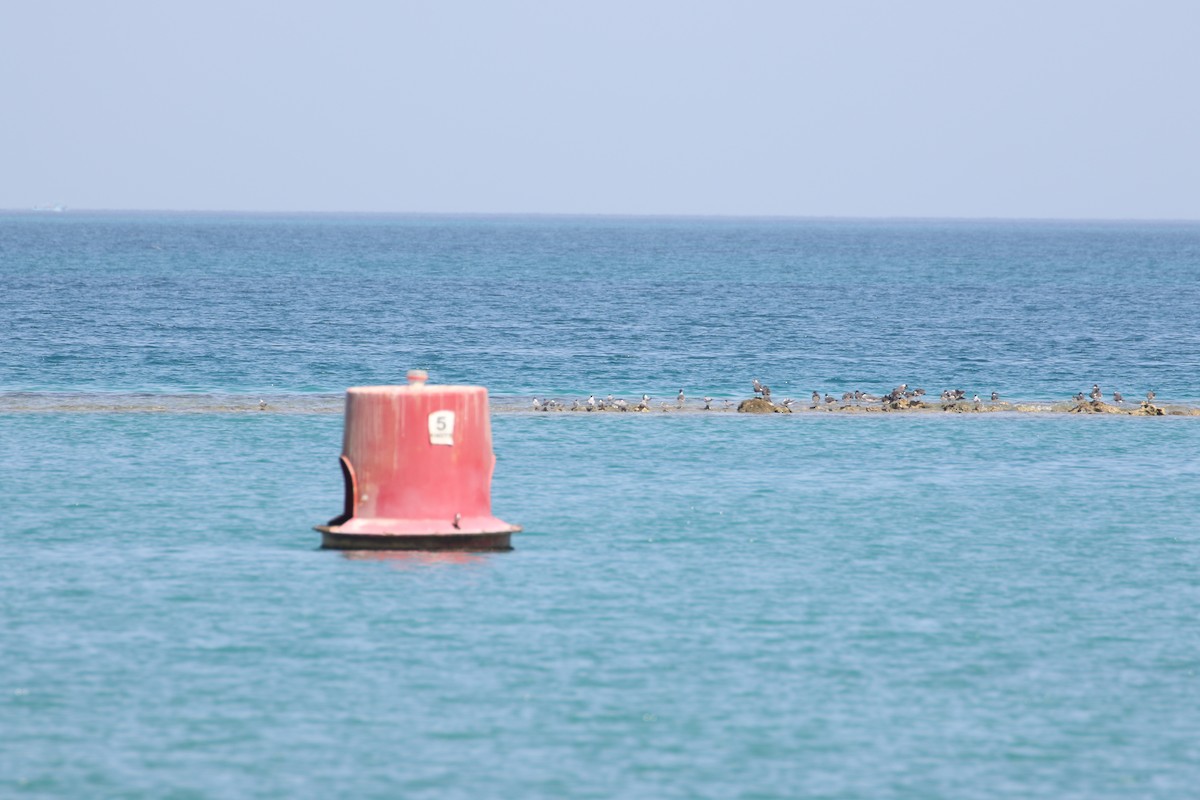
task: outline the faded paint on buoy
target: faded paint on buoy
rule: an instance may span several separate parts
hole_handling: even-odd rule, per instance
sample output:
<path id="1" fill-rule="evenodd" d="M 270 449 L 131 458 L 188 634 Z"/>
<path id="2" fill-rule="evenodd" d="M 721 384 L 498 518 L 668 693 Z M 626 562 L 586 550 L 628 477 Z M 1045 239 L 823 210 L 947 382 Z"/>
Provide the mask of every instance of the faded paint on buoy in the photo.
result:
<path id="1" fill-rule="evenodd" d="M 343 514 L 315 528 L 323 534 L 322 547 L 338 549 L 477 550 L 509 550 L 511 534 L 522 530 L 491 515 L 490 490 L 494 466 L 487 391 L 484 387 L 429 385 L 424 370 L 409 371 L 407 386 L 369 386 L 348 388 L 346 395 L 344 439 L 341 460 L 345 496 Z"/>

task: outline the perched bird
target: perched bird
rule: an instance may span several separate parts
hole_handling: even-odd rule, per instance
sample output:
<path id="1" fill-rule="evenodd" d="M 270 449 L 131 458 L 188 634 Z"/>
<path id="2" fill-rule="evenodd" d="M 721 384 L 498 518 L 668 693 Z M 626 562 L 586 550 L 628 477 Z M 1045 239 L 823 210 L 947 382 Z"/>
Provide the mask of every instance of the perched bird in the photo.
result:
<path id="1" fill-rule="evenodd" d="M 991 394 L 991 401 L 994 402 L 998 402 L 1000 399 L 998 392 L 994 391 Z"/>
<path id="2" fill-rule="evenodd" d="M 757 378 L 755 378 L 752 383 L 754 392 L 757 396 L 763 394 L 764 388 L 763 386 Z"/>
<path id="3" fill-rule="evenodd" d="M 824 398 L 824 402 L 827 404 L 833 404 L 837 402 L 835 398 L 831 395 L 827 393 Z"/>
<path id="4" fill-rule="evenodd" d="M 594 395 L 589 395 L 586 401 L 586 405 L 589 410 L 593 410 L 596 405 L 596 401 Z"/>
<path id="5" fill-rule="evenodd" d="M 1123 403 L 1123 397 L 1120 392 L 1114 391 L 1112 394 L 1113 401 L 1118 404 Z"/>
<path id="6" fill-rule="evenodd" d="M 853 397 L 856 402 L 864 400 L 864 393 L 860 390 L 854 390 Z"/>
<path id="7" fill-rule="evenodd" d="M 1102 394 L 1100 388 L 1098 384 L 1094 384 L 1091 391 L 1090 395 L 1090 399 L 1094 401 L 1100 401 L 1102 398 Z"/>
<path id="8" fill-rule="evenodd" d="M 1156 396 L 1155 392 L 1151 390 L 1146 393 L 1146 402 L 1153 402 Z"/>
<path id="9" fill-rule="evenodd" d="M 771 391 L 770 387 L 764 385 L 762 388 L 762 398 L 769 403 L 771 402 Z"/>
<path id="10" fill-rule="evenodd" d="M 711 406 L 712 398 L 708 396 L 703 397 L 704 406 L 704 410 L 711 410 Z"/>
<path id="11" fill-rule="evenodd" d="M 532 410 L 536 411 L 540 411 L 544 410 L 542 402 L 538 398 L 534 397 L 532 401 Z"/>
<path id="12" fill-rule="evenodd" d="M 733 407 L 733 402 L 727 399 L 723 401 L 723 406 L 726 411 Z"/>
<path id="13" fill-rule="evenodd" d="M 978 408 L 982 406 L 982 401 L 978 394 L 973 395 L 973 404 Z"/>
<path id="14" fill-rule="evenodd" d="M 1073 399 L 1077 402 L 1082 403 L 1085 399 L 1084 393 L 1080 392 L 1075 395 Z"/>
<path id="15" fill-rule="evenodd" d="M 260 398 L 258 402 L 258 410 L 263 411 L 267 410 L 267 404 L 264 400 Z"/>
<path id="16" fill-rule="evenodd" d="M 649 409 L 649 404 L 651 399 L 648 394 L 643 394 L 642 398 L 638 405 L 635 408 L 635 410 L 644 411 Z"/>
<path id="17" fill-rule="evenodd" d="M 579 400 L 575 399 L 572 403 L 571 410 L 576 411 L 581 409 L 582 407 Z"/>
<path id="18" fill-rule="evenodd" d="M 819 392 L 815 391 L 811 394 L 812 405 L 814 408 L 820 406 L 822 401 Z"/>
<path id="19" fill-rule="evenodd" d="M 686 400 L 684 391 L 681 387 L 677 396 L 677 407 L 681 409 L 683 408 Z"/>
<path id="20" fill-rule="evenodd" d="M 853 393 L 849 392 L 844 392 L 841 398 L 842 403 L 849 404 L 854 398 Z"/>
<path id="21" fill-rule="evenodd" d="M 922 388 L 917 388 L 913 390 L 913 395 L 919 397 L 925 395 L 927 391 Z"/>
<path id="22" fill-rule="evenodd" d="M 790 410 L 791 410 L 791 407 L 796 401 L 790 398 L 786 398 L 782 401 L 782 405 Z"/>
<path id="23" fill-rule="evenodd" d="M 618 410 L 624 412 L 628 411 L 628 406 L 627 402 L 623 399 L 619 399 L 615 401 L 615 405 Z"/>

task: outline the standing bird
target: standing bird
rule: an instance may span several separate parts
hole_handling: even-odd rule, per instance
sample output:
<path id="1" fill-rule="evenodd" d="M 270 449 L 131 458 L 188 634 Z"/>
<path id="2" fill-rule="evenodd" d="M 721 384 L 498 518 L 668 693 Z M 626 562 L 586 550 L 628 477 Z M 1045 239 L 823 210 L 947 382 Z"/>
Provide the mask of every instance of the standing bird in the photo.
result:
<path id="1" fill-rule="evenodd" d="M 686 400 L 684 391 L 681 387 L 677 396 L 677 408 L 682 409 L 684 406 Z"/>
<path id="2" fill-rule="evenodd" d="M 827 393 L 824 398 L 824 402 L 827 404 L 834 404 L 838 401 L 831 395 Z"/>
<path id="3" fill-rule="evenodd" d="M 755 378 L 752 383 L 754 392 L 757 396 L 763 394 L 764 390 L 763 386 L 757 378 Z"/>
<path id="4" fill-rule="evenodd" d="M 764 385 L 762 388 L 762 398 L 771 404 L 771 391 L 770 387 Z"/>
<path id="5" fill-rule="evenodd" d="M 982 405 L 982 401 L 978 394 L 975 394 L 972 401 L 976 408 L 980 408 Z"/>
<path id="6" fill-rule="evenodd" d="M 1121 404 L 1124 398 L 1120 392 L 1114 391 L 1112 394 L 1112 396 L 1114 403 Z"/>
<path id="7" fill-rule="evenodd" d="M 594 409 L 596 405 L 596 401 L 594 395 L 589 395 L 586 401 L 586 406 L 589 411 Z"/>
<path id="8" fill-rule="evenodd" d="M 1156 396 L 1155 392 L 1151 390 L 1146 393 L 1146 402 L 1153 402 Z"/>
<path id="9" fill-rule="evenodd" d="M 708 396 L 703 396 L 704 406 L 704 410 L 711 410 L 711 406 L 712 398 Z"/>
<path id="10" fill-rule="evenodd" d="M 724 410 L 730 410 L 733 406 L 733 402 L 727 399 L 723 401 L 723 406 Z"/>
<path id="11" fill-rule="evenodd" d="M 1100 388 L 1098 384 L 1094 384 L 1091 391 L 1090 395 L 1090 399 L 1094 401 L 1100 401 L 1102 398 L 1102 394 Z"/>
<path id="12" fill-rule="evenodd" d="M 642 398 L 640 402 L 635 408 L 635 410 L 644 411 L 649 409 L 649 404 L 651 399 L 648 394 L 643 394 Z"/>
<path id="13" fill-rule="evenodd" d="M 543 407 L 542 403 L 538 398 L 534 397 L 532 401 L 532 410 L 537 411 L 542 411 Z"/>
<path id="14" fill-rule="evenodd" d="M 267 404 L 264 400 L 260 398 L 258 402 L 258 409 L 261 411 L 265 411 L 267 408 Z"/>
<path id="15" fill-rule="evenodd" d="M 814 391 L 811 396 L 812 406 L 815 408 L 820 406 L 821 402 L 821 396 L 818 391 Z"/>
<path id="16" fill-rule="evenodd" d="M 1001 399 L 997 391 L 993 391 L 990 396 L 992 402 L 997 402 Z"/>

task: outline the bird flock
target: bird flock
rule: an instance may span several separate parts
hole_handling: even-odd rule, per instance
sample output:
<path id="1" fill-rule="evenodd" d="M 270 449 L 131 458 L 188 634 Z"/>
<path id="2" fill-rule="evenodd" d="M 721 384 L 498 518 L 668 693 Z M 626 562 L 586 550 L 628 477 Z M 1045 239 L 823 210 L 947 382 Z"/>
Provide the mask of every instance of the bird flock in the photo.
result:
<path id="1" fill-rule="evenodd" d="M 534 397 L 532 401 L 532 410 L 547 412 L 553 411 L 618 412 L 647 412 L 653 409 L 653 398 L 647 394 L 643 394 L 638 402 L 632 404 L 623 398 L 617 398 L 610 394 L 599 399 L 594 395 L 589 395 L 587 399 L 582 401 L 577 399 L 567 405 L 555 399 L 545 399 Z M 683 410 L 688 403 L 685 391 L 681 388 L 676 398 L 674 406 L 675 410 Z M 702 399 L 702 410 L 713 410 L 714 398 L 705 395 Z M 720 410 L 728 410 L 733 408 L 733 402 L 726 399 L 721 401 Z M 664 411 L 671 410 L 671 406 L 666 402 L 660 401 L 659 408 Z"/>
<path id="2" fill-rule="evenodd" d="M 808 408 L 812 409 L 878 406 L 887 409 L 897 409 L 927 407 L 925 389 L 902 383 L 884 395 L 876 395 L 859 390 L 843 392 L 838 396 L 813 390 Z M 633 403 L 610 394 L 599 398 L 593 394 L 582 400 L 576 399 L 567 404 L 555 399 L 533 397 L 532 410 L 541 412 L 564 411 L 595 412 L 647 412 L 655 409 L 654 400 L 649 394 L 642 394 L 640 399 Z M 944 408 L 969 406 L 980 410 L 987 404 L 1005 404 L 998 391 L 990 391 L 987 401 L 975 392 L 968 402 L 966 391 L 957 388 L 943 390 L 940 394 L 940 402 Z M 709 395 L 691 402 L 691 407 L 706 411 L 717 410 L 729 411 L 735 407 L 733 401 L 727 399 L 716 401 Z M 657 408 L 663 411 L 682 410 L 690 406 L 685 390 L 681 387 L 673 404 L 660 400 Z M 1098 384 L 1093 384 L 1090 393 L 1079 392 L 1072 398 L 1076 403 L 1103 402 L 1104 396 Z M 756 378 L 751 381 L 754 396 L 775 407 L 770 387 Z M 790 410 L 802 406 L 798 401 L 784 397 L 778 405 Z M 1112 391 L 1112 402 L 1119 405 L 1126 402 L 1121 392 Z M 1148 391 L 1144 403 L 1152 403 L 1156 393 Z"/>

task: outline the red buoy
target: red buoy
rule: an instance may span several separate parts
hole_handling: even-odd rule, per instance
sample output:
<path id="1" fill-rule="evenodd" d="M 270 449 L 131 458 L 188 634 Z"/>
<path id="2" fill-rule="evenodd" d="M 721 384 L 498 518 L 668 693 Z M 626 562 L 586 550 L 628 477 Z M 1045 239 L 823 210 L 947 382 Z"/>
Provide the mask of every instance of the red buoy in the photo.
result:
<path id="1" fill-rule="evenodd" d="M 403 550 L 510 550 L 510 534 L 522 530 L 491 515 L 490 490 L 495 458 L 492 448 L 487 390 L 483 387 L 427 385 L 425 371 L 409 371 L 407 386 L 370 386 L 349 388 L 346 395 L 344 440 L 341 463 L 345 487 L 344 513 L 315 529 L 322 532 L 324 548 L 355 550 L 380 549 Z"/>

